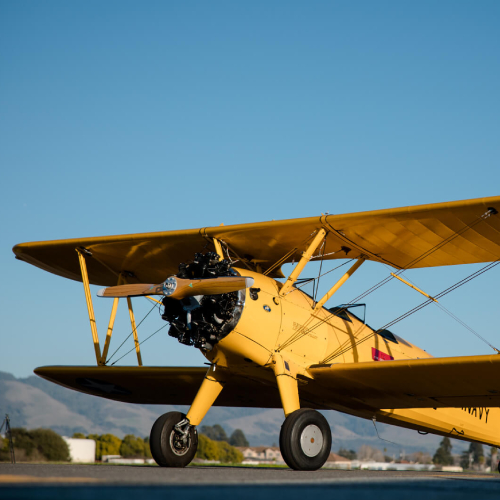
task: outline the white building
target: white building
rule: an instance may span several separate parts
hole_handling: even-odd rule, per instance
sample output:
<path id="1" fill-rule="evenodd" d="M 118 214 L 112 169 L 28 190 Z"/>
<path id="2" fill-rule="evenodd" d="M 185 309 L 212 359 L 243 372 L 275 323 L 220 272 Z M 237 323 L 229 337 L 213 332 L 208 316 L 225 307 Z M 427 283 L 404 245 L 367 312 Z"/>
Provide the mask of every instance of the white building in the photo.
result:
<path id="1" fill-rule="evenodd" d="M 279 447 L 272 447 L 261 446 L 257 447 L 236 447 L 244 456 L 243 464 L 269 464 L 271 463 L 284 464 L 284 462 Z M 350 460 L 331 452 L 324 466 L 326 468 L 349 469 L 353 468 L 353 462 Z M 356 462 L 355 466 L 358 466 L 359 462 Z"/>
<path id="2" fill-rule="evenodd" d="M 341 469 L 350 470 L 357 467 L 357 461 L 352 461 L 346 458 L 332 452 L 327 459 L 327 460 L 323 466 L 325 468 Z"/>
<path id="3" fill-rule="evenodd" d="M 62 436 L 68 445 L 69 450 L 71 459 L 72 462 L 77 463 L 75 462 L 91 463 L 95 462 L 96 446 L 96 442 L 92 439 L 83 439 L 69 438 Z"/>
<path id="4" fill-rule="evenodd" d="M 243 455 L 244 459 L 243 463 L 284 463 L 279 447 L 273 447 L 259 446 L 257 447 L 236 447 Z"/>
<path id="5" fill-rule="evenodd" d="M 383 462 L 368 461 L 364 462 L 359 462 L 359 469 L 366 470 L 392 470 L 405 471 L 412 470 L 425 471 L 429 471 L 436 470 L 436 466 L 432 464 L 407 463 Z M 441 467 L 438 469 L 441 470 Z"/>

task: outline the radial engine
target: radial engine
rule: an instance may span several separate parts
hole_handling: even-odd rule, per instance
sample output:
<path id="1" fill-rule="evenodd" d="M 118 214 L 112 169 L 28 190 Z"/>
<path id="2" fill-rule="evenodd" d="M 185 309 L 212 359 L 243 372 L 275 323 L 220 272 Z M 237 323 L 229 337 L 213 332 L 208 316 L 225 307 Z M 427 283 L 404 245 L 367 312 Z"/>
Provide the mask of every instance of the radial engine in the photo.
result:
<path id="1" fill-rule="evenodd" d="M 178 300 L 165 297 L 162 301 L 164 307 L 162 318 L 171 324 L 168 334 L 172 337 L 177 338 L 180 343 L 209 351 L 221 340 L 233 330 L 241 316 L 245 301 L 245 288 L 239 291 L 215 295 L 199 295 Z M 238 276 L 237 272 L 231 268 L 231 263 L 227 260 L 221 260 L 215 252 L 208 252 L 204 254 L 196 253 L 193 262 L 188 264 L 180 263 L 177 278 L 188 279 L 214 278 L 222 276 Z"/>

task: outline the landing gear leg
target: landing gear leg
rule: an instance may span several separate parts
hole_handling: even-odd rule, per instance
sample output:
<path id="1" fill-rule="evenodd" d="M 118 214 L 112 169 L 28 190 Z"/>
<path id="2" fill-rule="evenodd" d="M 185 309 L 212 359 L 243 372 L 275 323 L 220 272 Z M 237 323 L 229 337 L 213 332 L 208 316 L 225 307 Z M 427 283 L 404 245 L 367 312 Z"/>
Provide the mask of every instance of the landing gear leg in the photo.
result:
<path id="1" fill-rule="evenodd" d="M 283 458 L 288 466 L 295 470 L 316 470 L 322 467 L 330 454 L 332 441 L 331 432 L 329 425 L 324 416 L 315 410 L 307 409 L 299 409 L 288 415 L 281 428 L 280 435 L 280 448 Z"/>
<path id="2" fill-rule="evenodd" d="M 158 465 L 165 467 L 186 467 L 193 459 L 197 450 L 198 438 L 195 426 L 199 425 L 221 391 L 224 383 L 220 370 L 216 371 L 213 365 L 208 371 L 204 380 L 187 415 L 177 412 L 170 412 L 159 417 L 153 426 L 150 436 L 150 444 L 152 456 Z"/>
<path id="3" fill-rule="evenodd" d="M 327 421 L 319 412 L 309 409 L 300 409 L 300 402 L 295 369 L 293 364 L 283 358 L 280 354 L 276 353 L 273 357 L 273 365 L 281 400 L 286 418 L 281 428 L 280 435 L 280 450 L 284 460 L 289 467 L 296 470 L 316 470 L 322 467 L 330 454 L 332 441 L 330 428 Z"/>
<path id="4" fill-rule="evenodd" d="M 210 408 L 213 404 L 223 388 L 225 381 L 224 375 L 221 369 L 216 369 L 216 365 L 212 365 L 209 369 L 186 417 L 191 425 L 199 425 Z"/>

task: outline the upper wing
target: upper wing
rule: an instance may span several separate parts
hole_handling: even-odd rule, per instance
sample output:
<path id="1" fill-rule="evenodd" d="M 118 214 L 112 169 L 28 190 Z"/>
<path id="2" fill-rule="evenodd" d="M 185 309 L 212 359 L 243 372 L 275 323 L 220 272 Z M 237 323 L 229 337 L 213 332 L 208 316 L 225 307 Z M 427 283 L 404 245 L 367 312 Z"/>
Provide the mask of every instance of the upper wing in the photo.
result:
<path id="1" fill-rule="evenodd" d="M 322 227 L 329 231 L 324 259 L 346 258 L 345 249 L 350 249 L 347 256 L 352 259 L 363 255 L 369 259 L 387 263 L 397 268 L 426 267 L 495 261 L 500 257 L 500 214 L 480 219 L 491 207 L 500 212 L 500 197 L 487 198 L 341 215 L 335 215 L 188 230 L 26 243 L 17 245 L 13 248 L 16 257 L 48 271 L 75 280 L 81 280 L 79 265 L 75 249 L 82 246 L 92 253 L 92 258 L 86 259 L 90 283 L 102 285 L 115 285 L 119 272 L 127 272 L 141 283 L 158 283 L 177 272 L 179 264 L 205 248 L 214 249 L 212 237 L 224 241 L 230 249 L 233 255 L 254 271 L 264 271 L 283 259 L 270 276 L 280 276 L 280 264 L 298 260 L 316 231 Z M 435 248 L 449 238 L 453 238 L 441 247 Z"/>
<path id="2" fill-rule="evenodd" d="M 368 362 L 327 365 L 313 365 L 309 370 L 315 381 L 320 387 L 323 397 L 332 401 L 343 401 L 348 407 L 368 407 L 377 409 L 426 408 L 451 407 L 500 407 L 500 355 L 480 356 L 416 359 L 376 362 Z"/>

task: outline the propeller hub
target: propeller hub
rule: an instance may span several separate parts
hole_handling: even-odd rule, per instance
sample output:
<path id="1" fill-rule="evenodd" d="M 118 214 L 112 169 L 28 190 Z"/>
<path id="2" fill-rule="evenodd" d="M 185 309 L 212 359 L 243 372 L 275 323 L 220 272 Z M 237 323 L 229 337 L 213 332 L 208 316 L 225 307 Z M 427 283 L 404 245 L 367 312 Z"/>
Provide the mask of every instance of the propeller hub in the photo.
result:
<path id="1" fill-rule="evenodd" d="M 163 284 L 163 293 L 165 296 L 169 296 L 173 294 L 177 287 L 177 280 L 173 277 L 168 277 Z"/>

